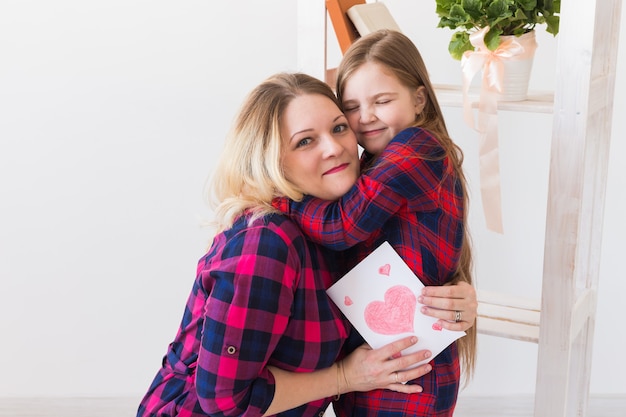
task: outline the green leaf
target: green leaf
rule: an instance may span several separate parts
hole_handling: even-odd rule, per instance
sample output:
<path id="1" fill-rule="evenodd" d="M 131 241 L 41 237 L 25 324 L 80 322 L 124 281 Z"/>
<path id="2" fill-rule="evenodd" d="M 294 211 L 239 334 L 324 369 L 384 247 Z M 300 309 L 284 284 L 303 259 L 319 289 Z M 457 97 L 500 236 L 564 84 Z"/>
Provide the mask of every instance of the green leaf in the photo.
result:
<path id="1" fill-rule="evenodd" d="M 509 6 L 510 0 L 493 0 L 489 5 L 486 10 L 487 19 L 492 20 L 499 19 L 509 17 L 514 14 L 509 10 Z"/>
<path id="2" fill-rule="evenodd" d="M 457 0 L 436 0 L 436 3 L 438 8 L 440 7 L 445 10 L 449 10 L 452 5 L 457 3 Z"/>
<path id="3" fill-rule="evenodd" d="M 456 4 L 451 7 L 450 12 L 450 20 L 457 24 L 457 26 L 462 26 L 470 22 L 471 17 L 464 9 L 461 5 Z"/>
<path id="4" fill-rule="evenodd" d="M 502 34 L 502 30 L 497 28 L 491 28 L 487 33 L 484 38 L 485 44 L 489 50 L 494 51 L 497 49 L 500 44 L 501 40 L 500 35 Z"/>
<path id="5" fill-rule="evenodd" d="M 482 0 L 461 0 L 461 5 L 466 12 L 471 16 L 472 20 L 479 20 L 484 14 L 483 8 L 484 8 Z"/>
<path id="6" fill-rule="evenodd" d="M 520 7 L 524 10 L 527 11 L 531 11 L 537 7 L 538 5 L 538 1 L 536 0 L 518 0 L 517 2 Z"/>
<path id="7" fill-rule="evenodd" d="M 558 16 L 546 16 L 545 18 L 547 26 L 546 31 L 551 34 L 555 36 L 559 33 L 559 28 L 560 20 Z"/>
<path id="8" fill-rule="evenodd" d="M 469 39 L 469 33 L 465 32 L 455 32 L 452 36 L 448 48 L 449 52 L 452 57 L 457 60 L 461 60 L 462 56 L 465 51 L 473 51 L 474 49 Z"/>

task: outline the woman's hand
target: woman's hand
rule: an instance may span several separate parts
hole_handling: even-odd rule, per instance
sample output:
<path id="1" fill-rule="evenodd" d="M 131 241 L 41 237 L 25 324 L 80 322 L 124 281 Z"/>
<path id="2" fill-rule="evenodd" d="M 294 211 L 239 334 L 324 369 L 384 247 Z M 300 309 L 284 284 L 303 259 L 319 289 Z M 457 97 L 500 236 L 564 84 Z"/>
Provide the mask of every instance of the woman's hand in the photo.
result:
<path id="1" fill-rule="evenodd" d="M 423 314 L 440 319 L 439 323 L 448 330 L 465 331 L 474 325 L 477 314 L 477 310 L 478 304 L 474 287 L 466 282 L 460 282 L 454 285 L 434 286 L 424 287 L 418 301 L 425 305 L 420 309 Z"/>
<path id="2" fill-rule="evenodd" d="M 411 369 L 406 368 L 431 357 L 431 351 L 423 350 L 402 356 L 401 351 L 417 343 L 417 337 L 410 336 L 375 350 L 365 344 L 356 349 L 338 364 L 338 380 L 341 393 L 356 391 L 366 392 L 375 389 L 388 389 L 399 392 L 408 393 L 422 392 L 422 386 L 403 383 L 422 376 L 431 371 L 432 367 L 427 363 Z"/>

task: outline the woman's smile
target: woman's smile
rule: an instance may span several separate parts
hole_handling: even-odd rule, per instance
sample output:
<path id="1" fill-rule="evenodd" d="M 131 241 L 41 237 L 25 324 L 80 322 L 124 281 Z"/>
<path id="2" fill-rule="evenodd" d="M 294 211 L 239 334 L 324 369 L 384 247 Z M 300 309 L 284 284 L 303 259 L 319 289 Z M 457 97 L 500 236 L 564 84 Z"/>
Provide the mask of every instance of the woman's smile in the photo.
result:
<path id="1" fill-rule="evenodd" d="M 344 170 L 351 164 L 347 163 L 343 163 L 323 173 L 323 175 L 328 175 L 333 174 Z"/>

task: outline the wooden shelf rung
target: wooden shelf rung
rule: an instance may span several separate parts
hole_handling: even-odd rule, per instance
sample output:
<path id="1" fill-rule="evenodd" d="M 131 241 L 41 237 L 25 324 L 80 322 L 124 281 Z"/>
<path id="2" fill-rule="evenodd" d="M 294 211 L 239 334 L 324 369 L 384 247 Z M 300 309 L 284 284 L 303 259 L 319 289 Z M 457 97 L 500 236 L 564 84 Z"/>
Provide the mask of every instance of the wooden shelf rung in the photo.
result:
<path id="1" fill-rule="evenodd" d="M 529 91 L 527 99 L 522 101 L 498 101 L 498 110 L 509 111 L 515 111 L 531 113 L 553 113 L 554 107 L 554 92 L 549 92 Z M 463 107 L 463 97 L 461 85 L 435 84 L 434 87 L 440 106 L 457 107 Z M 469 92 L 469 98 L 473 108 L 478 108 L 479 96 L 479 91 L 475 88 L 471 88 Z"/>
<path id="2" fill-rule="evenodd" d="M 477 290 L 478 308 L 477 329 L 479 333 L 537 343 L 539 336 L 540 314 L 540 300 L 508 295 L 489 291 Z"/>
<path id="3" fill-rule="evenodd" d="M 477 319 L 477 329 L 478 333 L 511 339 L 529 342 L 538 343 L 539 337 L 539 327 L 520 323 L 510 322 L 479 316 Z"/>

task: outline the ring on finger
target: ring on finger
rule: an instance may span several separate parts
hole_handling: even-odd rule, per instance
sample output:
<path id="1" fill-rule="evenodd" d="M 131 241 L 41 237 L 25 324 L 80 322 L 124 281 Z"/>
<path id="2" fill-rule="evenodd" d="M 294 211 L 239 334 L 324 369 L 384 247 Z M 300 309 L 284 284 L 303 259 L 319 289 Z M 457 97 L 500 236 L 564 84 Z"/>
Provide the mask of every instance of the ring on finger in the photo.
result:
<path id="1" fill-rule="evenodd" d="M 398 371 L 394 372 L 395 378 L 395 382 L 398 383 L 399 383 L 399 381 L 398 372 L 396 372 Z"/>
<path id="2" fill-rule="evenodd" d="M 455 316 L 454 321 L 458 323 L 459 322 L 461 321 L 461 311 L 457 311 L 459 310 L 455 311 Z"/>

